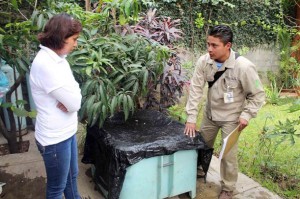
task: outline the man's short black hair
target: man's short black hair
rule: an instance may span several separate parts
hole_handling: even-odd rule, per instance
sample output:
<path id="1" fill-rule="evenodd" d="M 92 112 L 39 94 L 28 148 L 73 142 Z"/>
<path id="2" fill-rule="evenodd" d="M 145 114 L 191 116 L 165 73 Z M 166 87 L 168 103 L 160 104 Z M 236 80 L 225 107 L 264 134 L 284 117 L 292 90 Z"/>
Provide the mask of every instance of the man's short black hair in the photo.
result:
<path id="1" fill-rule="evenodd" d="M 233 41 L 233 35 L 232 31 L 230 27 L 226 25 L 218 25 L 213 27 L 209 30 L 209 34 L 207 35 L 219 38 L 224 44 L 227 44 L 228 42 L 232 43 Z"/>

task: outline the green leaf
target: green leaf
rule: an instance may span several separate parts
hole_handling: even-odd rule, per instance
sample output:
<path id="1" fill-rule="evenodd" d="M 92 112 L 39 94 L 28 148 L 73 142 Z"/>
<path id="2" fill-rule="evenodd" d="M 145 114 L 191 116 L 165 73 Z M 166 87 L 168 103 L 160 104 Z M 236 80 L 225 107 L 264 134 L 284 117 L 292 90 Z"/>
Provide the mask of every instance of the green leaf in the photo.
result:
<path id="1" fill-rule="evenodd" d="M 28 112 L 28 117 L 32 118 L 36 118 L 37 112 L 38 111 L 30 111 L 32 112 Z"/>
<path id="2" fill-rule="evenodd" d="M 108 106 L 108 103 L 106 94 L 106 90 L 103 84 L 101 84 L 100 87 L 100 91 L 101 101 L 105 104 L 103 105 Z"/>
<path id="3" fill-rule="evenodd" d="M 103 103 L 102 108 L 102 119 L 104 119 L 104 121 L 107 117 L 107 105 L 106 107 Z"/>
<path id="4" fill-rule="evenodd" d="M 94 35 L 98 32 L 98 28 L 93 28 L 95 29 L 92 29 L 90 33 L 92 34 L 90 35 Z"/>
<path id="5" fill-rule="evenodd" d="M 124 78 L 124 75 L 120 75 L 115 79 L 113 80 L 113 84 L 116 84 Z"/>
<path id="6" fill-rule="evenodd" d="M 110 111 L 111 115 L 113 115 L 115 111 L 115 109 L 117 105 L 117 103 L 118 101 L 116 96 L 114 96 L 111 101 L 110 107 Z"/>
<path id="7" fill-rule="evenodd" d="M 14 9 L 18 10 L 18 5 L 17 0 L 12 0 L 10 1 Z"/>
<path id="8" fill-rule="evenodd" d="M 95 99 L 96 99 L 96 95 L 92 95 L 87 99 L 87 103 L 86 107 L 87 113 L 91 113 L 92 112 L 91 108 L 94 103 Z"/>
<path id="9" fill-rule="evenodd" d="M 133 80 L 131 81 L 127 84 L 124 86 L 124 90 L 128 90 L 135 84 L 136 80 Z"/>
<path id="10" fill-rule="evenodd" d="M 135 96 L 136 95 L 139 88 L 139 83 L 137 82 L 135 82 L 133 89 L 133 95 Z"/>
<path id="11" fill-rule="evenodd" d="M 69 55 L 71 56 L 76 56 L 84 54 L 87 54 L 88 52 L 88 50 L 86 49 L 80 49 L 82 50 L 77 50 L 73 52 L 71 52 L 73 53 Z"/>
<path id="12" fill-rule="evenodd" d="M 121 107 L 122 102 L 124 94 L 120 94 L 118 97 L 118 107 Z"/>
<path id="13" fill-rule="evenodd" d="M 82 95 L 85 96 L 92 93 L 90 92 L 93 92 L 93 90 L 96 84 L 97 84 L 95 80 L 91 79 L 89 80 L 87 80 L 82 87 L 81 90 Z"/>
<path id="14" fill-rule="evenodd" d="M 17 116 L 22 117 L 27 117 L 28 115 L 28 111 L 27 111 L 24 109 L 19 108 L 15 107 L 11 107 L 12 110 Z"/>
<path id="15" fill-rule="evenodd" d="M 12 107 L 14 105 L 12 103 L 4 102 L 6 103 L 3 103 L 2 102 L 1 107 L 6 108 Z"/>
<path id="16" fill-rule="evenodd" d="M 16 100 L 16 105 L 20 106 L 18 105 L 25 105 L 29 103 L 25 100 Z"/>
<path id="17" fill-rule="evenodd" d="M 91 76 L 92 74 L 92 67 L 86 67 L 85 72 L 88 76 Z"/>
<path id="18" fill-rule="evenodd" d="M 125 4 L 125 11 L 126 17 L 129 17 L 131 13 L 131 0 L 127 0 Z"/>
<path id="19" fill-rule="evenodd" d="M 99 117 L 101 112 L 102 102 L 95 102 L 97 103 L 93 104 L 93 112 L 91 120 L 91 124 L 89 125 L 93 126 L 97 121 Z"/>
<path id="20" fill-rule="evenodd" d="M 127 21 L 124 15 L 121 14 L 119 17 L 119 21 L 120 25 L 124 25 L 128 22 Z"/>
<path id="21" fill-rule="evenodd" d="M 16 60 L 18 64 L 18 65 L 23 71 L 28 72 L 28 69 L 24 63 L 21 59 L 22 58 L 16 58 Z"/>
<path id="22" fill-rule="evenodd" d="M 44 15 L 42 14 L 41 13 L 38 17 L 37 23 L 38 29 L 42 30 L 40 29 L 42 29 L 44 24 L 43 25 L 44 19 Z"/>
<path id="23" fill-rule="evenodd" d="M 134 103 L 133 100 L 130 95 L 127 95 L 127 99 L 129 107 L 129 108 L 133 113 L 135 109 L 134 107 Z"/>
<path id="24" fill-rule="evenodd" d="M 143 79 L 143 84 L 142 85 L 144 89 L 147 85 L 149 72 L 147 71 L 149 70 L 144 70 Z"/>
<path id="25" fill-rule="evenodd" d="M 123 109 L 125 117 L 125 122 L 128 118 L 129 114 L 128 104 L 127 101 L 127 96 L 125 95 L 123 95 Z"/>

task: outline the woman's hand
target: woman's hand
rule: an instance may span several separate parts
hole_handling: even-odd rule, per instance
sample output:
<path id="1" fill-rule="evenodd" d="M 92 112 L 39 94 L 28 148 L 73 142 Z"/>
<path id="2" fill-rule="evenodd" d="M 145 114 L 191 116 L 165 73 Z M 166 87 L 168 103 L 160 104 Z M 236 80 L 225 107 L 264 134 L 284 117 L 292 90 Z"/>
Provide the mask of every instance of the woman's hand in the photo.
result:
<path id="1" fill-rule="evenodd" d="M 60 102 L 58 102 L 57 107 L 58 108 L 62 111 L 64 112 L 68 112 L 67 108 Z"/>

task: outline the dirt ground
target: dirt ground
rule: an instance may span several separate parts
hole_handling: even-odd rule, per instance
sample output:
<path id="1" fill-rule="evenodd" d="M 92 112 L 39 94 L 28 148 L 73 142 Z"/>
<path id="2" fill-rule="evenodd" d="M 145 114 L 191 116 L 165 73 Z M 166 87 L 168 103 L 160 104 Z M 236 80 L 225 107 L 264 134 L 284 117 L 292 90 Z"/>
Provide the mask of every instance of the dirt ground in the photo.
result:
<path id="1" fill-rule="evenodd" d="M 3 170 L 2 171 L 0 167 L 0 182 L 4 182 L 7 184 L 2 187 L 3 189 L 1 194 L 0 195 L 0 199 L 45 199 L 46 195 L 46 178 L 42 177 L 37 177 L 33 179 L 29 179 L 24 177 L 24 174 L 20 174 L 14 175 L 7 173 Z M 84 173 L 84 175 L 85 175 L 91 179 L 91 184 L 92 180 L 91 173 L 91 169 L 87 169 Z M 83 196 L 82 199 L 95 199 L 88 196 Z"/>
<path id="2" fill-rule="evenodd" d="M 4 182 L 7 184 L 3 186 L 2 194 L 1 192 L 0 198 L 3 199 L 33 199 L 44 199 L 45 197 L 46 183 L 46 179 L 43 177 L 38 177 L 34 179 L 31 179 L 25 178 L 23 174 L 15 175 L 9 174 L 0 169 L 0 182 Z"/>

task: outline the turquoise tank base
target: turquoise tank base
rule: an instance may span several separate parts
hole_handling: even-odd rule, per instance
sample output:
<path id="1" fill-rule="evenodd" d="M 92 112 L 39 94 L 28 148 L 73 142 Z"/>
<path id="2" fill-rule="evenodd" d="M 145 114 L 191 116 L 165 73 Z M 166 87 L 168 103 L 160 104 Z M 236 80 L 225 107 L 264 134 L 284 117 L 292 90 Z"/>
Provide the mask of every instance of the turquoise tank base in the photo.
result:
<path id="1" fill-rule="evenodd" d="M 137 163 L 127 168 L 125 178 L 120 195 L 119 199 L 161 199 L 174 196 L 188 192 L 192 199 L 196 197 L 197 168 L 197 150 L 181 150 L 183 151 L 178 151 L 173 154 L 160 156 L 144 159 Z M 98 183 L 97 186 L 107 199 L 108 193 Z"/>

